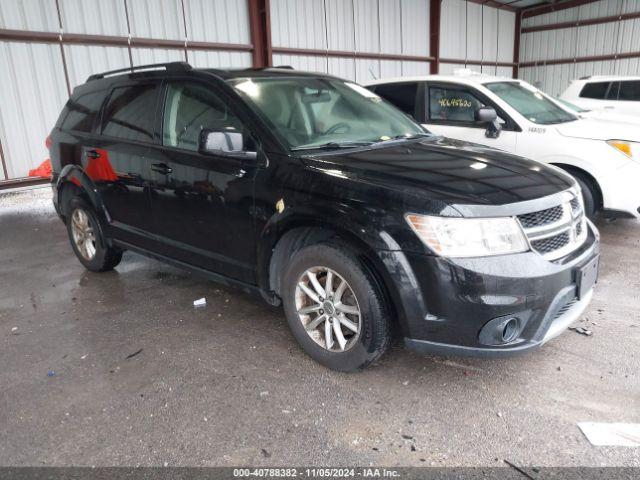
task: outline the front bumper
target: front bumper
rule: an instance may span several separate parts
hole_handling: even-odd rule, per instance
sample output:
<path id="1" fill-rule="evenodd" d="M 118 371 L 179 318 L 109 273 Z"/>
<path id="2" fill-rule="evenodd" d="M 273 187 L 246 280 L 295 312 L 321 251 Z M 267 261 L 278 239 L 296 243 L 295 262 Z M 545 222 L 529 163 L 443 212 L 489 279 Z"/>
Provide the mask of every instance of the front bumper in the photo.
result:
<path id="1" fill-rule="evenodd" d="M 640 219 L 640 190 L 637 188 L 640 183 L 640 162 L 636 160 L 630 160 L 622 167 L 608 173 L 604 178 L 600 179 L 603 196 L 603 206 L 605 215 L 614 218 L 633 218 Z"/>
<path id="2" fill-rule="evenodd" d="M 596 229 L 589 223 L 589 233 L 586 242 L 568 257 L 552 262 L 544 259 L 537 252 L 473 259 L 454 259 L 416 254 L 405 254 L 418 284 L 419 295 L 424 301 L 425 316 L 405 318 L 405 344 L 418 352 L 460 356 L 500 357 L 522 353 L 537 348 L 561 333 L 583 313 L 592 298 L 593 290 L 587 292 L 577 299 L 576 269 L 587 264 L 599 254 L 599 241 Z M 490 344 L 481 333 L 488 322 L 499 322 L 503 319 L 516 318 L 519 324 L 519 332 L 516 338 L 504 343 Z"/>

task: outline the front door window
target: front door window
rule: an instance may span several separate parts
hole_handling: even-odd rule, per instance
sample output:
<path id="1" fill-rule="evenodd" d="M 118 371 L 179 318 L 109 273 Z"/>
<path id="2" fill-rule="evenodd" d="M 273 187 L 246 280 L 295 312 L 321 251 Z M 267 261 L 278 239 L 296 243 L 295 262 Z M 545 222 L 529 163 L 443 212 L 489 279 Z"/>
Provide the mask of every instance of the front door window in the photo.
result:
<path id="1" fill-rule="evenodd" d="M 198 151 L 200 135 L 203 129 L 219 132 L 242 132 L 241 124 L 237 117 L 229 111 L 227 103 L 214 94 L 209 88 L 195 84 L 172 84 L 168 86 L 163 123 L 163 145 L 195 152 Z"/>
<path id="2" fill-rule="evenodd" d="M 428 115 L 430 121 L 465 124 L 467 125 L 475 123 L 475 116 L 478 109 L 486 105 L 468 90 L 434 86 L 430 86 L 429 91 Z"/>

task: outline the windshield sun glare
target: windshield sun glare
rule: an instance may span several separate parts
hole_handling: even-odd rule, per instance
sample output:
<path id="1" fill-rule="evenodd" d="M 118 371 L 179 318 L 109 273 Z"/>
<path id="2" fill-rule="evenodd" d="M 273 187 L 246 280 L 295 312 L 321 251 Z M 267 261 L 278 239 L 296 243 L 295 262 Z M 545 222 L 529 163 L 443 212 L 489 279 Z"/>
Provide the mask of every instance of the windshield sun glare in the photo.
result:
<path id="1" fill-rule="evenodd" d="M 424 134 L 424 130 L 408 116 L 369 90 L 357 84 L 329 78 L 299 77 L 292 76 L 279 78 L 247 78 L 235 79 L 229 82 L 246 100 L 250 106 L 292 150 L 319 148 L 342 148 L 360 146 L 364 144 L 395 139 L 409 138 Z"/>

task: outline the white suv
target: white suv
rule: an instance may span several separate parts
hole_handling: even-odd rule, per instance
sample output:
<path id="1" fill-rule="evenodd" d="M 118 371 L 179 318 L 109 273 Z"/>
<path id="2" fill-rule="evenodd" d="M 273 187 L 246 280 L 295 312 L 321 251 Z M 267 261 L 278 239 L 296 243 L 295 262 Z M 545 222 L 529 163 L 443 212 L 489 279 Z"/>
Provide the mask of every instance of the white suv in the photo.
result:
<path id="1" fill-rule="evenodd" d="M 418 120 L 426 128 L 435 134 L 485 145 L 559 167 L 573 175 L 582 188 L 587 214 L 592 217 L 601 208 L 608 217 L 640 218 L 640 130 L 637 125 L 595 118 L 582 118 L 524 81 L 470 73 L 466 71 L 457 75 L 447 76 L 438 75 L 379 80 L 368 84 L 369 88 Z"/>
<path id="2" fill-rule="evenodd" d="M 610 110 L 618 113 L 636 116 L 640 119 L 640 77 L 602 76 L 591 76 L 581 78 L 573 81 L 560 97 L 562 99 L 589 110 Z"/>

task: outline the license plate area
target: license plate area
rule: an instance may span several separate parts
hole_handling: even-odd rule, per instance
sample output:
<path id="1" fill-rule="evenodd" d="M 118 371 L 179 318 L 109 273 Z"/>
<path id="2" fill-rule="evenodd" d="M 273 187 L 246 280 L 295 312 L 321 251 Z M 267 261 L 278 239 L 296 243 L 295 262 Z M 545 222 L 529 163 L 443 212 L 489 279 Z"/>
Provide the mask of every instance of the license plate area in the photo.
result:
<path id="1" fill-rule="evenodd" d="M 599 255 L 592 259 L 586 264 L 581 267 L 576 269 L 576 273 L 577 295 L 578 299 L 582 299 L 591 289 L 597 281 L 599 268 Z"/>

